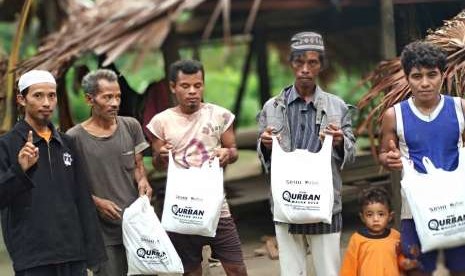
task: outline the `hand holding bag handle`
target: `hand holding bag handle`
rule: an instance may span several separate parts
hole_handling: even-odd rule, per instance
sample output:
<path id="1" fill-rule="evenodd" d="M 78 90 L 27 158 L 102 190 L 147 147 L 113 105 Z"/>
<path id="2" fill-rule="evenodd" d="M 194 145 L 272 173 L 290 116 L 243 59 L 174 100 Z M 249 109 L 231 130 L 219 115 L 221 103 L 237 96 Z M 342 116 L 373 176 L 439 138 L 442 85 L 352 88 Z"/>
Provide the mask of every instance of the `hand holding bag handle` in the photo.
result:
<path id="1" fill-rule="evenodd" d="M 150 211 L 151 207 L 150 202 L 147 195 L 142 195 L 141 198 L 141 204 L 140 208 L 141 213 L 146 213 Z"/>
<path id="2" fill-rule="evenodd" d="M 276 135 L 272 135 L 271 138 L 272 136 L 272 149 L 273 151 L 277 151 L 284 152 L 279 144 L 279 143 L 278 139 Z"/>
<path id="3" fill-rule="evenodd" d="M 403 174 L 404 175 L 410 175 L 416 173 L 416 170 L 414 168 L 413 162 L 409 159 L 405 157 L 401 157 L 402 166 Z"/>
<path id="4" fill-rule="evenodd" d="M 325 154 L 325 153 L 330 156 L 330 154 L 332 146 L 333 136 L 331 135 L 325 135 L 325 137 L 321 148 L 318 154 Z M 278 150 L 282 152 L 283 152 L 276 135 L 272 135 L 272 149 L 274 150 Z"/>

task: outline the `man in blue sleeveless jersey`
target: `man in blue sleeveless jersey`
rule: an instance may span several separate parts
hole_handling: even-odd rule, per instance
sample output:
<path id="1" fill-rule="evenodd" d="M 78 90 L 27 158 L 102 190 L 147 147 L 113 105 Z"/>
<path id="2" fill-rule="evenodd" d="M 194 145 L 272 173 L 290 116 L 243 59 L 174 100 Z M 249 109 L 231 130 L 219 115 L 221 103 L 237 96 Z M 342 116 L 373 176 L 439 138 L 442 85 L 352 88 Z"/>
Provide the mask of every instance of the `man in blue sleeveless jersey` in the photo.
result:
<path id="1" fill-rule="evenodd" d="M 379 159 L 383 166 L 390 170 L 402 170 L 401 156 L 411 159 L 416 170 L 422 173 L 426 172 L 421 160 L 423 156 L 429 157 L 435 166 L 448 171 L 455 170 L 458 164 L 458 149 L 463 146 L 464 136 L 464 113 L 465 101 L 459 98 L 442 95 L 440 93 L 447 56 L 442 50 L 431 44 L 424 42 L 413 42 L 405 47 L 401 56 L 401 63 L 412 94 L 410 98 L 397 104 L 386 111 L 382 121 L 381 132 L 382 136 Z M 405 198 L 402 198 L 401 225 L 401 245 L 402 251 L 407 257 L 416 260 L 419 265 L 412 270 L 408 271 L 408 275 L 431 275 L 436 268 L 438 251 L 420 253 L 420 244 L 413 219 Z M 444 250 L 445 264 L 452 276 L 465 275 L 465 263 L 462 258 L 465 254 L 465 246 L 458 247 Z"/>

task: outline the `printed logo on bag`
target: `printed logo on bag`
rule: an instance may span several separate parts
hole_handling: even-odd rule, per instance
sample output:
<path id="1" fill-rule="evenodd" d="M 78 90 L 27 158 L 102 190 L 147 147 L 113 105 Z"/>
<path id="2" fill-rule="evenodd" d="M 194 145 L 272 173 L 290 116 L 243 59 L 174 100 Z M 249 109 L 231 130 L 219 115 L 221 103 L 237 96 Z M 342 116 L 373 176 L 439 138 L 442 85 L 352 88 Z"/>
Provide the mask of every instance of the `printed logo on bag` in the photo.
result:
<path id="1" fill-rule="evenodd" d="M 450 208 L 456 208 L 461 207 L 465 204 L 464 203 L 463 201 L 456 201 L 458 202 L 453 202 L 449 204 Z"/>
<path id="2" fill-rule="evenodd" d="M 176 195 L 176 199 L 179 200 L 188 200 L 188 198 L 189 197 L 185 196 Z"/>
<path id="3" fill-rule="evenodd" d="M 435 231 L 446 230 L 454 228 L 460 226 L 465 226 L 465 215 L 453 216 L 455 215 L 451 215 L 444 219 L 431 219 L 428 223 L 428 228 L 431 230 Z"/>
<path id="4" fill-rule="evenodd" d="M 192 197 L 191 195 L 190 200 L 193 201 L 197 201 L 201 202 L 204 201 L 203 198 L 196 197 Z"/>
<path id="5" fill-rule="evenodd" d="M 434 212 L 443 211 L 447 210 L 447 205 L 442 205 L 438 206 L 434 206 L 429 208 L 430 212 Z"/>
<path id="6" fill-rule="evenodd" d="M 202 219 L 203 215 L 204 215 L 205 211 L 200 209 L 194 209 L 191 207 L 186 207 L 182 208 L 177 205 L 173 205 L 171 209 L 174 215 L 185 218 L 189 218 Z"/>
<path id="7" fill-rule="evenodd" d="M 153 261 L 161 263 L 167 262 L 168 261 L 168 257 L 166 253 L 167 252 L 160 251 L 156 249 L 152 249 L 139 248 L 136 252 L 137 256 L 141 258 L 141 259 Z"/>
<path id="8" fill-rule="evenodd" d="M 283 192 L 282 197 L 284 200 L 290 203 L 301 203 L 314 204 L 318 204 L 320 200 L 321 195 L 317 194 L 309 194 L 305 192 L 294 193 L 290 193 L 292 192 L 286 190 L 286 191 Z"/>
<path id="9" fill-rule="evenodd" d="M 142 236 L 141 239 L 141 241 L 149 243 L 155 243 L 155 240 L 152 239 L 147 237 Z M 157 239 L 157 243 L 159 242 Z"/>
<path id="10" fill-rule="evenodd" d="M 320 183 L 318 181 L 310 180 L 285 180 L 285 183 L 291 185 L 297 185 L 301 184 L 308 185 L 316 185 Z"/>
<path id="11" fill-rule="evenodd" d="M 435 206 L 429 207 L 429 211 L 432 213 L 441 211 L 442 212 L 446 211 L 449 209 L 459 208 L 463 206 L 465 204 L 464 201 L 456 201 L 454 202 L 449 202 L 451 203 Z"/>

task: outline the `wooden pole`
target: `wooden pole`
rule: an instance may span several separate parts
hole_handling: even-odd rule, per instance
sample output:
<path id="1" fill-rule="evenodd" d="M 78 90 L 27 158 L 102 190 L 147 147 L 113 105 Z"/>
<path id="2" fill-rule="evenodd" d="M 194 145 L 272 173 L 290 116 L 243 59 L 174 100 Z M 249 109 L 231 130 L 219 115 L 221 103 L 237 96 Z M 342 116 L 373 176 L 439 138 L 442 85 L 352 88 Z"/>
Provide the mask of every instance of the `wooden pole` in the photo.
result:
<path id="1" fill-rule="evenodd" d="M 382 57 L 385 59 L 391 59 L 397 56 L 396 49 L 396 36 L 395 32 L 394 11 L 394 6 L 392 0 L 380 0 L 380 12 L 381 24 L 382 36 L 381 43 Z M 394 225 L 398 230 L 400 226 L 401 197 L 400 192 L 400 178 L 401 180 L 400 172 L 396 171 L 392 171 L 390 175 L 391 183 L 391 187 L 392 203 L 395 214 L 394 219 Z"/>
<path id="2" fill-rule="evenodd" d="M 392 0 L 381 0 L 380 4 L 381 4 L 380 10 L 381 14 L 381 21 L 382 37 L 381 41 L 382 55 L 384 59 L 390 59 L 396 57 L 396 39 L 394 19 L 394 6 Z"/>
<path id="3" fill-rule="evenodd" d="M 59 120 L 60 130 L 64 132 L 74 126 L 74 123 L 72 118 L 66 86 L 66 74 L 68 70 L 67 68 L 63 73 L 57 80 L 57 84 L 58 104 L 58 108 Z"/>
<path id="4" fill-rule="evenodd" d="M 164 62 L 164 66 L 165 76 L 167 80 L 168 82 L 169 80 L 169 66 L 174 62 L 180 59 L 179 48 L 178 42 L 177 42 L 175 30 L 174 25 L 166 38 L 161 48 L 163 54 Z M 174 106 L 176 102 L 176 101 L 175 97 L 173 93 L 170 93 L 169 100 L 169 104 L 170 106 Z"/>
<path id="5" fill-rule="evenodd" d="M 241 82 L 239 87 L 238 90 L 234 107 L 234 113 L 236 117 L 236 122 L 239 120 L 240 116 L 241 106 L 244 96 L 247 83 L 250 72 L 251 63 L 254 50 L 254 40 L 253 40 L 249 43 L 248 50 L 243 66 L 242 71 Z M 234 126 L 238 126 L 237 122 Z"/>
<path id="6" fill-rule="evenodd" d="M 255 36 L 257 39 L 256 47 L 257 59 L 257 71 L 259 79 L 260 92 L 260 96 L 261 106 L 271 97 L 270 90 L 270 81 L 268 71 L 268 54 L 267 47 L 266 38 L 264 30 L 259 30 Z"/>

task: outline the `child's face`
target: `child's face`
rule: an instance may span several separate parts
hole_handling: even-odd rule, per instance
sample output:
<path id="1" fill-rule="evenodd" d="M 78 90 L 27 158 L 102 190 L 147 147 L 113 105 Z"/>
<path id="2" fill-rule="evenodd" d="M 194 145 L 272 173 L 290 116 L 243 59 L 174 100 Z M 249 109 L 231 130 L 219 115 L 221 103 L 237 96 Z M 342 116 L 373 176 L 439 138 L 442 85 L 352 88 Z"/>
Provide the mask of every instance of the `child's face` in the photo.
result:
<path id="1" fill-rule="evenodd" d="M 377 202 L 373 202 L 364 206 L 360 215 L 362 221 L 366 226 L 368 228 L 368 232 L 373 235 L 378 235 L 383 234 L 388 224 L 391 220 L 393 216 L 393 213 L 389 211 L 388 207 L 385 204 Z"/>

